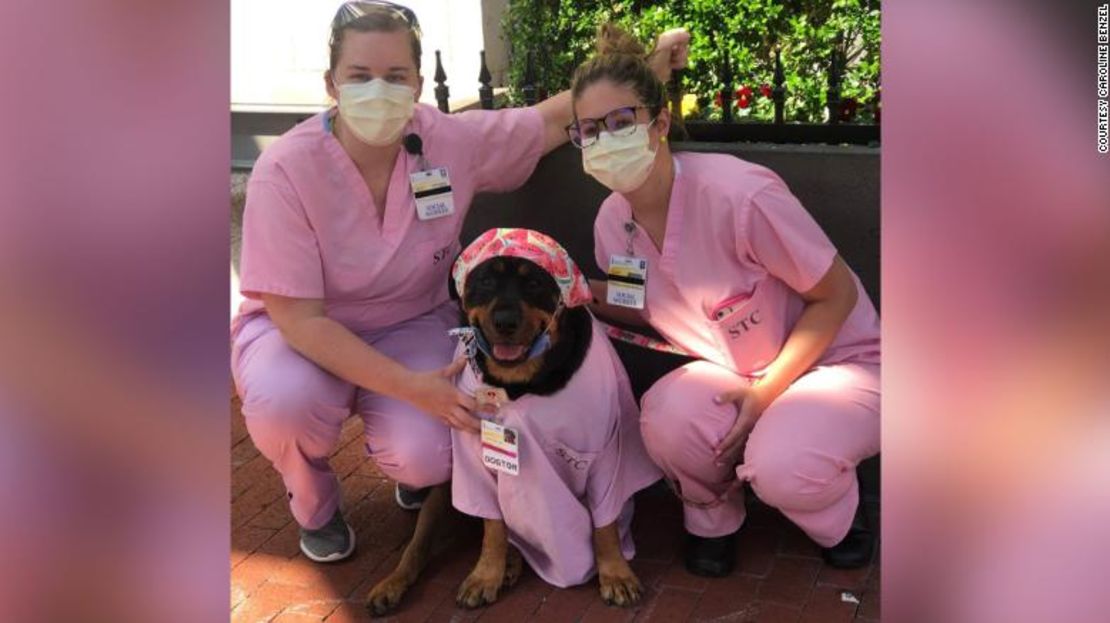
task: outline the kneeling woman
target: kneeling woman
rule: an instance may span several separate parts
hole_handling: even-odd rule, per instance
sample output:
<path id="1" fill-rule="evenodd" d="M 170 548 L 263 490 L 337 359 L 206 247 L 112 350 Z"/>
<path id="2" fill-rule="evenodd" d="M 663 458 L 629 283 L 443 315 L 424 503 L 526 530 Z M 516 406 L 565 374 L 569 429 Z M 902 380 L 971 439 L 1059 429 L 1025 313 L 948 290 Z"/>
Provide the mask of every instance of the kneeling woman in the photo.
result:
<path id="1" fill-rule="evenodd" d="M 823 548 L 826 561 L 837 566 L 861 566 L 870 559 L 872 543 L 860 510 L 855 465 L 879 451 L 879 320 L 873 305 L 830 241 L 775 173 L 726 154 L 672 154 L 666 140 L 671 121 L 662 85 L 643 64 L 643 48 L 620 31 L 606 26 L 600 33 L 599 54 L 578 69 L 572 87 L 575 120 L 568 129 L 573 143 L 582 149 L 584 170 L 614 191 L 602 204 L 595 225 L 597 263 L 612 276 L 608 284 L 595 284 L 596 312 L 613 318 L 650 325 L 667 340 L 700 358 L 662 377 L 643 397 L 641 426 L 646 447 L 684 503 L 688 570 L 713 576 L 728 574 L 734 565 L 735 535 L 745 517 L 742 485 L 746 480 L 761 500 L 779 509 Z"/>

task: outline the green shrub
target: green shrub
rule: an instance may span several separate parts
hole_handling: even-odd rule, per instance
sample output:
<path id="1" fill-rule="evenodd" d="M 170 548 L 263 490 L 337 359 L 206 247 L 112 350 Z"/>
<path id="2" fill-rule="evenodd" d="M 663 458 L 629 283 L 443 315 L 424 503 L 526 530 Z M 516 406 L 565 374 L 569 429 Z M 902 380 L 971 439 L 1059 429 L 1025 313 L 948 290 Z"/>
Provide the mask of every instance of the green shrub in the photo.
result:
<path id="1" fill-rule="evenodd" d="M 852 98 L 860 104 L 856 121 L 873 121 L 871 105 L 879 89 L 879 0 L 737 0 L 730 2 L 703 0 L 621 0 L 602 2 L 591 0 L 510 0 L 502 25 L 510 50 L 509 76 L 512 101 L 519 104 L 528 54 L 532 54 L 535 85 L 550 94 L 568 88 L 573 69 L 592 54 L 597 26 L 606 21 L 617 22 L 649 45 L 658 32 L 681 25 L 691 32 L 690 60 L 683 79 L 683 91 L 697 98 L 698 110 L 687 118 L 720 119 L 722 111 L 716 100 L 722 89 L 723 59 L 728 56 L 733 74 L 732 89 L 747 85 L 754 93 L 747 108 L 739 109 L 735 94 L 732 99 L 734 118 L 768 121 L 773 119 L 773 103 L 761 95 L 760 85 L 772 85 L 775 49 L 781 52 L 786 91 L 785 114 L 787 121 L 821 122 L 827 119 L 826 94 L 830 59 L 835 49 L 847 60 L 841 84 L 841 98 Z"/>

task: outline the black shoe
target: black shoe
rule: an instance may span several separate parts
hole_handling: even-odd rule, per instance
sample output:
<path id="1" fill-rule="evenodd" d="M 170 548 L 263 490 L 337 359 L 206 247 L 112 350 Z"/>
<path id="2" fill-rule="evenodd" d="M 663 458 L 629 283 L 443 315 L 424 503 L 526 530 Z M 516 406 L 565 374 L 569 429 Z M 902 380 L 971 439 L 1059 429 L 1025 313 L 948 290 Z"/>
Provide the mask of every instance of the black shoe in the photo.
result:
<path id="1" fill-rule="evenodd" d="M 872 560 L 874 545 L 874 536 L 868 525 L 864 508 L 861 500 L 848 533 L 838 544 L 828 548 L 822 548 L 822 557 L 827 564 L 835 568 L 848 569 L 859 568 L 867 565 Z"/>
<path id="2" fill-rule="evenodd" d="M 728 575 L 733 571 L 735 564 L 736 542 L 737 531 L 725 536 L 708 538 L 687 533 L 687 538 L 685 550 L 685 565 L 687 570 L 694 575 L 708 577 L 723 577 Z"/>
<path id="3" fill-rule="evenodd" d="M 410 489 L 398 483 L 395 486 L 395 500 L 398 506 L 405 510 L 412 511 L 420 509 L 431 490 L 431 486 L 420 489 Z"/>

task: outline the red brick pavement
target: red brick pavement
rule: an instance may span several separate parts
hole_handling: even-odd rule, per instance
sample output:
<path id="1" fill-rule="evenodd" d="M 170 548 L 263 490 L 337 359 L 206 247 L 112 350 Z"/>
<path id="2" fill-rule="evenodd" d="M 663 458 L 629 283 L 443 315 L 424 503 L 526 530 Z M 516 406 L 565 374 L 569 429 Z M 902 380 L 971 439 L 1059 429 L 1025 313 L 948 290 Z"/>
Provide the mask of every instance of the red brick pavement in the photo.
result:
<path id="1" fill-rule="evenodd" d="M 708 621 L 736 623 L 875 621 L 879 619 L 879 566 L 844 572 L 822 565 L 816 546 L 776 511 L 756 502 L 750 504 L 748 521 L 740 534 L 737 571 L 724 579 L 704 579 L 685 572 L 681 560 L 681 513 L 678 504 L 664 489 L 651 489 L 639 495 L 633 529 L 639 552 L 632 565 L 648 592 L 638 608 L 630 610 L 607 607 L 600 601 L 595 584 L 560 590 L 549 586 L 528 569 L 518 584 L 491 607 L 470 611 L 455 607 L 454 592 L 478 556 L 481 528 L 478 522 L 457 516 L 426 572 L 390 620 L 409 622 L 452 621 L 635 622 Z M 359 535 L 357 554 L 347 561 L 329 565 L 314 564 L 299 553 L 297 527 L 290 516 L 281 480 L 249 440 L 237 399 L 232 398 L 232 487 L 231 616 L 234 623 L 280 622 L 286 623 L 370 621 L 363 607 L 365 593 L 396 564 L 400 551 L 414 524 L 415 514 L 400 510 L 393 502 L 393 486 L 364 455 L 361 421 L 353 417 L 345 427 L 331 462 L 341 480 L 344 514 Z"/>

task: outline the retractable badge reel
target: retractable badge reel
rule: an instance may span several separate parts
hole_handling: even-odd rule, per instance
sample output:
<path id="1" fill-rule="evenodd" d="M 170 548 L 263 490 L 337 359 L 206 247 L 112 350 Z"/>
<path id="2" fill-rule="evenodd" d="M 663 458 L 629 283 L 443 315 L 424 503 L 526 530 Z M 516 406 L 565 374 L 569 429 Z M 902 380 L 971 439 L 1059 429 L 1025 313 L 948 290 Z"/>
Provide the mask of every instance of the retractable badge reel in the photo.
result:
<path id="1" fill-rule="evenodd" d="M 422 140 L 418 135 L 410 133 L 403 138 L 403 145 L 407 153 L 418 157 L 420 170 L 410 175 L 410 182 L 416 206 L 418 218 L 423 221 L 445 217 L 455 213 L 452 190 L 447 167 L 429 167 L 422 150 Z"/>
<path id="2" fill-rule="evenodd" d="M 637 231 L 635 224 L 630 220 L 624 224 L 624 229 L 627 234 L 627 240 L 626 255 L 611 255 L 607 273 L 608 281 L 606 302 L 612 305 L 640 309 L 644 308 L 645 302 L 647 267 L 647 259 L 640 257 L 636 257 L 634 252 L 633 241 Z"/>

